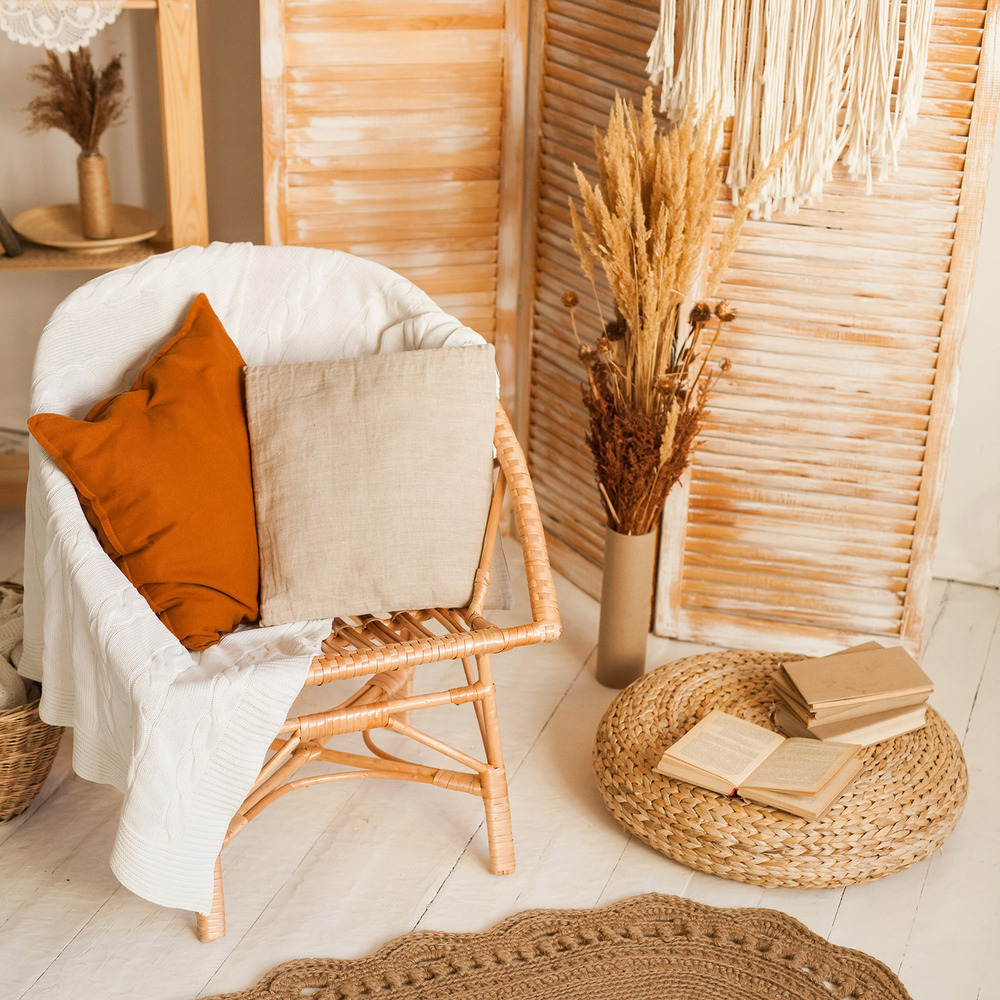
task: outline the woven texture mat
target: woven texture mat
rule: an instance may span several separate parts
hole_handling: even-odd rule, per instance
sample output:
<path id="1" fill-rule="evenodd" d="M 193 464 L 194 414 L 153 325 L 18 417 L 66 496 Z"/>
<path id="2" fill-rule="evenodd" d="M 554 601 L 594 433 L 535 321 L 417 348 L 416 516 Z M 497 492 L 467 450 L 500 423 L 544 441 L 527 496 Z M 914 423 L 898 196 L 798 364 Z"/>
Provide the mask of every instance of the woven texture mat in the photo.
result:
<path id="1" fill-rule="evenodd" d="M 280 964 L 249 990 L 217 996 L 211 1000 L 290 1000 L 304 996 L 319 1000 L 372 996 L 395 1000 L 529 1000 L 727 1000 L 908 1000 L 909 994 L 884 964 L 860 952 L 832 945 L 789 916 L 767 909 L 719 909 L 676 897 L 649 894 L 595 910 L 533 910 L 511 917 L 485 933 L 457 934 L 417 931 L 392 941 L 371 956 L 358 960 L 306 959 Z"/>
<path id="2" fill-rule="evenodd" d="M 967 795 L 967 772 L 959 741 L 941 717 L 929 707 L 925 727 L 866 748 L 862 772 L 822 819 L 811 822 L 776 809 L 742 802 L 653 772 L 664 750 L 715 707 L 773 730 L 771 674 L 789 656 L 746 651 L 721 651 L 685 658 L 648 673 L 625 689 L 611 704 L 599 726 L 593 759 L 600 791 L 609 810 L 632 833 L 675 860 L 700 871 L 765 886 L 810 887 L 845 886 L 885 876 L 923 860 L 942 845 L 958 823 Z"/>

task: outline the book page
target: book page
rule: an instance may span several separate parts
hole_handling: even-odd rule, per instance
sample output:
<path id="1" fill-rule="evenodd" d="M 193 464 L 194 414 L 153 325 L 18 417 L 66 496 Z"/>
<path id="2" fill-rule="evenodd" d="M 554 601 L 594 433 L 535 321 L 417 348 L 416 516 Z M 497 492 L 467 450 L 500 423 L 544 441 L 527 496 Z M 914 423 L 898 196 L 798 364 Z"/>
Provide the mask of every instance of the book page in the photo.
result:
<path id="1" fill-rule="evenodd" d="M 857 756 L 850 759 L 846 765 L 838 771 L 834 779 L 826 783 L 820 791 L 814 794 L 797 793 L 764 789 L 748 789 L 743 797 L 747 800 L 775 807 L 810 820 L 817 820 L 823 817 L 832 804 L 838 800 L 863 767 L 862 759 Z"/>
<path id="2" fill-rule="evenodd" d="M 734 787 L 738 787 L 774 750 L 785 742 L 784 737 L 751 723 L 718 710 L 714 710 L 667 750 L 666 755 L 723 777 Z"/>
<path id="3" fill-rule="evenodd" d="M 812 739 L 791 738 L 787 740 L 744 780 L 744 786 L 793 792 L 813 793 L 821 789 L 849 761 L 856 756 L 858 747 L 850 744 L 824 742 Z"/>

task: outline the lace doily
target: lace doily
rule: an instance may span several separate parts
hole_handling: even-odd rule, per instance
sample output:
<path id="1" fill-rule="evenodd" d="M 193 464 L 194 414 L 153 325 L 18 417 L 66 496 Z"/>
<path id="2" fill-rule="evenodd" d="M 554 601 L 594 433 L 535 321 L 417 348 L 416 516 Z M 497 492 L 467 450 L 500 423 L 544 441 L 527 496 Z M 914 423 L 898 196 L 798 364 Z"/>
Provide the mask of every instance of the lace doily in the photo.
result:
<path id="1" fill-rule="evenodd" d="M 63 53 L 74 51 L 87 43 L 100 29 L 116 20 L 122 6 L 122 0 L 0 0 L 0 28 L 12 39 L 21 43 L 53 49 Z"/>

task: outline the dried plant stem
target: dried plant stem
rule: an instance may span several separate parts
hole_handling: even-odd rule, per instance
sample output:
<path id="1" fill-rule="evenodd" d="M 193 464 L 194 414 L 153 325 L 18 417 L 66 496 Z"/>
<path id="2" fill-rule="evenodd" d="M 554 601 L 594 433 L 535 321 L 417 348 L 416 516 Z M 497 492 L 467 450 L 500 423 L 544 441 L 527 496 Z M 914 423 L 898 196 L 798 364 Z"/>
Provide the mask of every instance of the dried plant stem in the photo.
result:
<path id="1" fill-rule="evenodd" d="M 593 135 L 599 182 L 592 186 L 576 164 L 574 170 L 581 198 L 582 217 L 571 198 L 572 244 L 594 293 L 603 333 L 592 347 L 581 342 L 574 315 L 576 296 L 564 297 L 587 376 L 582 395 L 591 420 L 587 441 L 594 458 L 596 478 L 609 523 L 620 532 L 639 535 L 654 529 L 668 493 L 689 463 L 708 391 L 728 364 L 717 365 L 710 359 L 724 325 L 736 316 L 727 303 L 694 305 L 685 327 L 679 313 L 702 273 L 721 176 L 721 120 L 715 112 L 702 113 L 697 129 L 690 115 L 670 131 L 661 130 L 652 110 L 652 91 L 647 89 L 640 114 L 617 95 L 605 131 Z M 708 288 L 713 297 L 756 198 L 793 143 L 790 139 L 758 177 L 746 188 L 711 264 Z M 616 306 L 616 320 L 605 323 L 596 286 L 597 269 L 605 276 Z M 702 332 L 714 316 L 714 331 L 707 349 L 701 350 Z"/>
<path id="2" fill-rule="evenodd" d="M 77 144 L 85 157 L 99 155 L 99 144 L 106 130 L 122 119 L 125 104 L 122 98 L 124 87 L 121 56 L 116 54 L 100 72 L 94 69 L 89 48 L 85 47 L 69 54 L 68 67 L 64 67 L 55 53 L 47 51 L 46 62 L 34 66 L 29 78 L 42 86 L 42 93 L 31 101 L 25 109 L 31 116 L 27 131 L 32 132 L 53 128 L 66 132 Z"/>

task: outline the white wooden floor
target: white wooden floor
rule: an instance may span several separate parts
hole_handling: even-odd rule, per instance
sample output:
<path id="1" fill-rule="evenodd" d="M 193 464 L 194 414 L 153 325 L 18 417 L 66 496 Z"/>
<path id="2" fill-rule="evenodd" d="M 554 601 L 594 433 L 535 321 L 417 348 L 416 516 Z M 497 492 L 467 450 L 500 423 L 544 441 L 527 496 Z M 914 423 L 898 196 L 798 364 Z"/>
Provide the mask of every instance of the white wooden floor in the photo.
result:
<path id="1" fill-rule="evenodd" d="M 565 636 L 555 645 L 506 653 L 494 660 L 511 786 L 518 868 L 510 877 L 489 876 L 479 800 L 422 786 L 361 782 L 295 792 L 255 822 L 224 854 L 229 934 L 211 945 L 197 942 L 191 913 L 159 909 L 118 886 L 107 865 L 120 797 L 114 790 L 82 781 L 70 772 L 68 737 L 43 792 L 26 814 L 0 826 L 0 1000 L 27 998 L 182 1000 L 246 987 L 281 960 L 314 956 L 356 957 L 413 928 L 474 932 L 527 907 L 592 907 L 649 890 L 680 895 L 714 905 L 776 908 L 792 915 L 831 941 L 866 951 L 890 965 L 916 1000 L 999 1000 L 1000 990 L 1000 597 L 996 590 L 936 581 L 922 663 L 937 685 L 932 701 L 961 738 L 969 764 L 971 793 L 958 829 L 939 854 L 884 880 L 840 890 L 763 889 L 691 871 L 628 836 L 604 808 L 592 777 L 591 748 L 598 721 L 613 695 L 592 678 L 598 607 L 587 595 L 559 581 Z M 23 531 L 19 515 L 0 514 L 0 579 L 19 578 Z M 650 667 L 707 648 L 651 638 Z"/>

